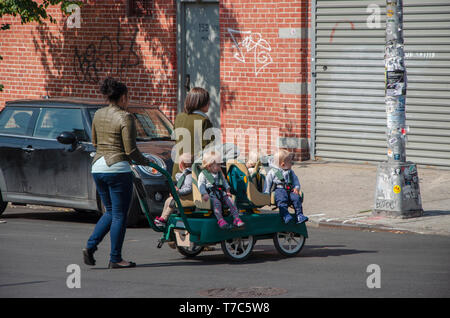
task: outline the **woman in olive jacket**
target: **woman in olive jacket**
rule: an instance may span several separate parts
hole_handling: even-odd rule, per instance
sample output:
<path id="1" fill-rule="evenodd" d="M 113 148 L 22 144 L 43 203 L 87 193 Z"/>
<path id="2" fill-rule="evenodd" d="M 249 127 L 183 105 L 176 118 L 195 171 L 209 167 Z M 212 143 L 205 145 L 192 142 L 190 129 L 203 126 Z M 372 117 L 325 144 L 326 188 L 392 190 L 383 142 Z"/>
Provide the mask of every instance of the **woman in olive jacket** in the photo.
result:
<path id="1" fill-rule="evenodd" d="M 88 265 L 95 265 L 94 253 L 106 234 L 110 231 L 111 247 L 109 268 L 124 268 L 135 267 L 136 263 L 123 260 L 121 253 L 126 230 L 127 216 L 132 196 L 133 186 L 133 176 L 130 165 L 131 162 L 142 165 L 149 165 L 149 159 L 142 155 L 136 145 L 136 128 L 133 116 L 127 112 L 128 102 L 128 90 L 124 84 L 108 77 L 103 83 L 100 90 L 110 103 L 108 107 L 100 108 L 95 114 L 92 126 L 92 142 L 97 151 L 93 160 L 92 173 L 98 193 L 105 208 L 105 212 L 99 220 L 83 251 L 84 262 Z"/>
<path id="2" fill-rule="evenodd" d="M 210 140 L 204 138 L 204 134 L 206 130 L 214 127 L 206 114 L 210 106 L 210 97 L 208 91 L 199 87 L 195 87 L 190 90 L 186 97 L 184 107 L 184 112 L 177 115 L 174 124 L 175 134 L 177 143 L 176 146 L 176 156 L 173 167 L 172 174 L 173 180 L 179 171 L 178 157 L 184 152 L 188 152 L 194 154 L 194 160 L 198 158 L 198 157 L 208 144 L 214 142 L 214 135 L 212 135 Z M 187 137 L 187 141 L 183 139 Z"/>

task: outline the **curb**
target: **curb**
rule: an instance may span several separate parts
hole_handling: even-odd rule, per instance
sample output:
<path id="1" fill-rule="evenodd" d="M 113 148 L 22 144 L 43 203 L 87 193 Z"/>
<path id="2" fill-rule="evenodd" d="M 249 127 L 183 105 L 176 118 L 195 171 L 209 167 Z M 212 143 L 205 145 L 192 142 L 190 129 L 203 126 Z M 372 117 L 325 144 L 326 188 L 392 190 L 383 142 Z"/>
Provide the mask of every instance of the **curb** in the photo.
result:
<path id="1" fill-rule="evenodd" d="M 398 234 L 408 234 L 417 233 L 410 230 L 403 229 L 399 228 L 388 227 L 384 225 L 380 224 L 369 225 L 369 224 L 354 223 L 348 222 L 344 223 L 344 221 L 341 222 L 337 221 L 321 221 L 309 220 L 309 221 L 313 227 L 322 228 L 340 228 L 350 230 L 355 230 L 375 232 L 388 232 Z"/>
<path id="2" fill-rule="evenodd" d="M 323 219 L 313 220 L 310 219 L 308 223 L 310 223 L 310 226 L 318 228 L 338 228 L 350 230 L 355 230 L 375 232 L 388 232 L 398 234 L 414 234 L 429 235 L 450 236 L 450 232 L 446 231 L 427 228 L 410 228 L 408 229 L 379 223 L 375 224 L 360 223 L 356 221 L 342 220 L 330 220 L 328 221 Z"/>

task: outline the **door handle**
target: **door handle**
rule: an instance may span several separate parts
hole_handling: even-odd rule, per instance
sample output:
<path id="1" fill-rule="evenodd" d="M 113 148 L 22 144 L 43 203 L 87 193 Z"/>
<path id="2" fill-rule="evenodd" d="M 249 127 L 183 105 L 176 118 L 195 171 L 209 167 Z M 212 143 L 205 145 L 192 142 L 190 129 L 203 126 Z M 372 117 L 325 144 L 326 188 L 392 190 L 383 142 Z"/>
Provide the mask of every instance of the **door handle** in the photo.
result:
<path id="1" fill-rule="evenodd" d="M 29 146 L 21 148 L 23 150 L 26 152 L 30 153 L 34 151 L 35 150 L 30 144 Z"/>
<path id="2" fill-rule="evenodd" d="M 190 75 L 188 74 L 186 74 L 186 78 L 185 85 L 186 91 L 189 92 L 190 90 Z"/>

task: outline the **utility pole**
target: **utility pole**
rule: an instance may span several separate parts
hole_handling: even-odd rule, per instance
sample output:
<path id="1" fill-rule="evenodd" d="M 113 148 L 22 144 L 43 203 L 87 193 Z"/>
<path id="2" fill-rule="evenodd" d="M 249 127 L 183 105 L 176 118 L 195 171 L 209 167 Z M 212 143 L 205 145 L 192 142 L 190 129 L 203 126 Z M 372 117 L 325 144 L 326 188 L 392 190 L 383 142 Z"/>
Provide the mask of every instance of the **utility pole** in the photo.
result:
<path id="1" fill-rule="evenodd" d="M 385 101 L 387 117 L 387 127 L 386 131 L 387 141 L 387 161 L 379 163 L 377 171 L 377 179 L 375 199 L 374 215 L 385 215 L 385 216 L 406 218 L 419 216 L 423 214 L 417 169 L 414 163 L 406 161 L 405 145 L 407 132 L 405 110 L 407 79 L 404 58 L 403 23 L 403 0 L 386 0 L 386 33 L 385 56 Z"/>

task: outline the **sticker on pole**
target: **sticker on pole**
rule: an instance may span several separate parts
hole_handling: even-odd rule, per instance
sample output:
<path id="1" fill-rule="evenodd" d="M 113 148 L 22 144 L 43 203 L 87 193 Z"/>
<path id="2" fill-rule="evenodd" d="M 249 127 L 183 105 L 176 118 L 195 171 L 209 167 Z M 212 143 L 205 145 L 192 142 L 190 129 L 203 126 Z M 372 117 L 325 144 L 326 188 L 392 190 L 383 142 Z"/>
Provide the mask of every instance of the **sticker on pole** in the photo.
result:
<path id="1" fill-rule="evenodd" d="M 399 71 L 395 70 L 397 71 L 387 71 L 386 74 L 386 80 L 385 78 L 386 86 L 386 95 L 389 96 L 397 96 L 404 95 L 406 94 L 406 90 L 405 77 L 404 71 Z"/>
<path id="2" fill-rule="evenodd" d="M 401 192 L 401 187 L 399 185 L 395 185 L 393 188 L 393 192 L 397 194 Z"/>

